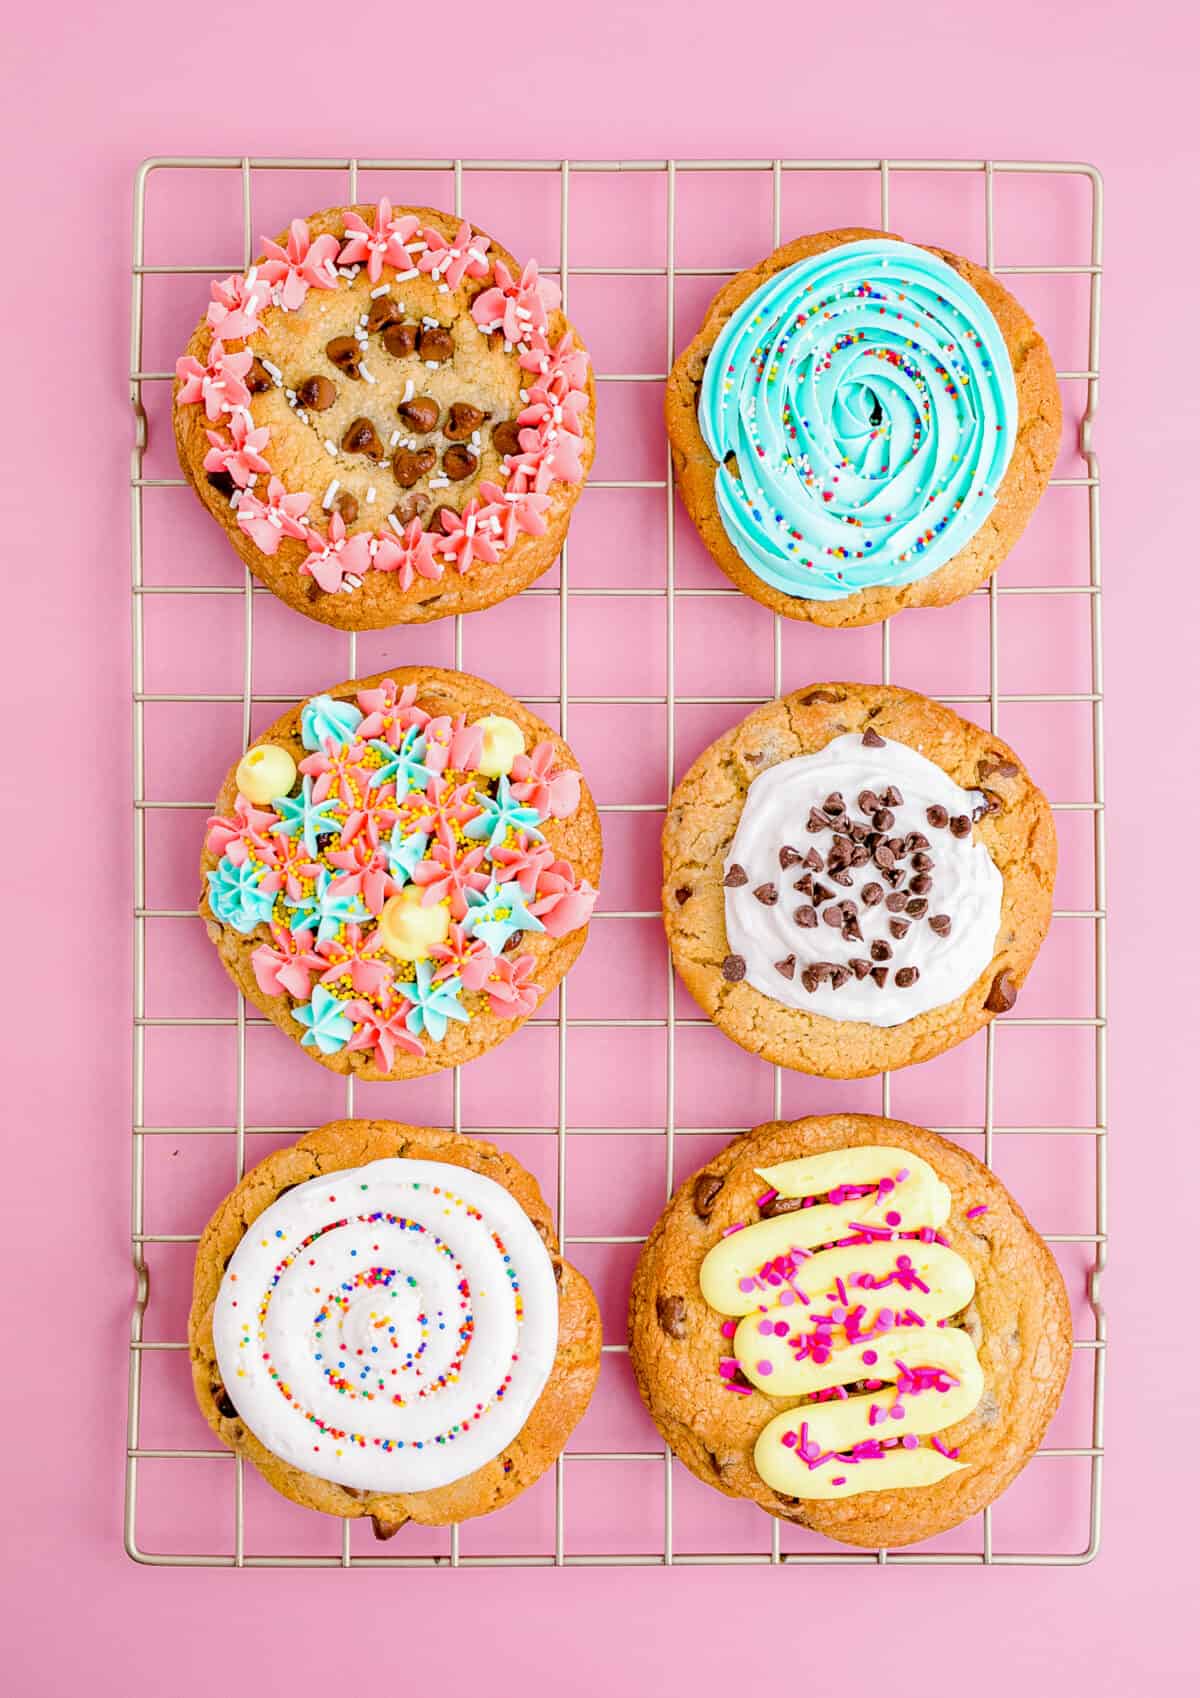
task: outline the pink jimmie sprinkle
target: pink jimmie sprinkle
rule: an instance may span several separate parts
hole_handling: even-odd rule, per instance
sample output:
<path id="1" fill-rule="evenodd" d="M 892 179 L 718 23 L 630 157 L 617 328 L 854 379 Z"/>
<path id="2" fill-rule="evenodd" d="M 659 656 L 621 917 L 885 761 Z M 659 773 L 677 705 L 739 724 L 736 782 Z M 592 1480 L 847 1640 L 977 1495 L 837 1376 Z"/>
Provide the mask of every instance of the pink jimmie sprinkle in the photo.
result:
<path id="1" fill-rule="evenodd" d="M 760 1209 L 778 1196 L 778 1191 L 775 1189 L 769 1189 L 755 1200 L 756 1204 Z"/>
<path id="2" fill-rule="evenodd" d="M 936 1434 L 931 1437 L 931 1444 L 938 1452 L 949 1459 L 957 1459 L 959 1455 L 959 1451 L 957 1447 L 953 1449 L 948 1448 Z"/>
<path id="3" fill-rule="evenodd" d="M 722 1231 L 722 1236 L 726 1237 L 744 1229 L 745 1223 L 735 1223 Z"/>
<path id="4" fill-rule="evenodd" d="M 910 1170 L 906 1169 L 900 1169 L 896 1176 L 896 1183 L 902 1183 L 910 1177 Z"/>
<path id="5" fill-rule="evenodd" d="M 840 1476 L 832 1479 L 830 1483 L 834 1486 L 844 1485 L 846 1482 L 846 1476 Z"/>
<path id="6" fill-rule="evenodd" d="M 730 1378 L 739 1370 L 740 1364 L 737 1358 L 721 1358 L 719 1362 L 719 1372 L 722 1377 L 726 1378 Z"/>
<path id="7" fill-rule="evenodd" d="M 737 1328 L 737 1323 L 732 1320 L 728 1320 L 722 1323 L 720 1330 L 723 1337 L 731 1338 L 735 1335 Z"/>
<path id="8" fill-rule="evenodd" d="M 872 1403 L 869 1410 L 868 1419 L 868 1425 L 873 1426 L 882 1418 L 883 1412 L 879 1406 Z"/>
<path id="9" fill-rule="evenodd" d="M 744 1386 L 737 1382 L 731 1380 L 725 1382 L 725 1389 L 735 1392 L 742 1395 L 751 1395 L 753 1388 L 749 1386 Z"/>
<path id="10" fill-rule="evenodd" d="M 966 1211 L 966 1218 L 971 1219 L 975 1218 L 989 1211 L 987 1205 L 977 1205 Z"/>

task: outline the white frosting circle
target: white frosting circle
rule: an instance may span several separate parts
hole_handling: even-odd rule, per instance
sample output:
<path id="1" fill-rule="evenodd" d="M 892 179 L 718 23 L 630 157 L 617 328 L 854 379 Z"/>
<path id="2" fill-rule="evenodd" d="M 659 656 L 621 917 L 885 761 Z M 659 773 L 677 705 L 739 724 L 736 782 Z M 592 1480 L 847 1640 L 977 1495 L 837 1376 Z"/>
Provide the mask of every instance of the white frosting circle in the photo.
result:
<path id="1" fill-rule="evenodd" d="M 941 805 L 950 817 L 972 816 L 983 800 L 980 792 L 961 789 L 941 768 L 913 748 L 894 740 L 872 748 L 855 732 L 837 737 L 816 754 L 793 758 L 769 767 L 753 779 L 724 868 L 741 867 L 747 882 L 725 889 L 725 922 L 730 951 L 745 961 L 745 981 L 775 1001 L 841 1021 L 892 1027 L 959 998 L 992 960 L 1000 920 L 1003 880 L 986 847 L 973 837 L 931 827 L 926 810 Z M 902 794 L 884 836 L 905 838 L 916 832 L 929 840 L 931 888 L 923 897 L 928 909 L 918 918 L 888 910 L 884 899 L 870 907 L 862 897 L 864 885 L 881 884 L 885 898 L 894 891 L 873 861 L 849 868 L 850 884 L 833 883 L 823 871 L 811 876 L 832 895 L 817 905 L 817 926 L 804 928 L 795 919 L 797 908 L 814 903 L 794 885 L 808 870 L 800 863 L 781 868 L 779 853 L 783 846 L 827 856 L 834 833 L 807 831 L 810 812 L 836 791 L 842 794 L 849 819 L 857 824 L 870 824 L 856 801 L 863 790 L 879 794 L 891 787 Z M 888 970 L 882 988 L 870 977 L 849 976 L 836 990 L 828 976 L 813 989 L 804 988 L 803 971 L 820 963 L 847 964 L 854 957 Z M 821 916 L 847 898 L 856 904 L 861 941 L 848 941 Z M 905 968 L 917 968 L 917 982 L 905 988 L 895 984 L 896 972 Z M 776 888 L 779 900 L 768 906 L 752 893 L 768 883 Z M 880 962 L 871 957 L 871 944 L 885 942 L 891 955 Z M 938 935 L 929 920 L 949 915 L 949 935 Z M 775 963 L 795 957 L 793 977 L 784 976 Z M 894 937 L 891 920 L 909 920 L 906 936 Z M 908 889 L 911 859 L 901 860 L 905 875 L 896 891 Z"/>
<path id="2" fill-rule="evenodd" d="M 320 1478 L 364 1490 L 408 1493 L 448 1485 L 496 1457 L 520 1432 L 549 1377 L 557 1350 L 558 1300 L 551 1259 L 532 1223 L 508 1190 L 480 1174 L 448 1163 L 388 1158 L 302 1183 L 271 1204 L 248 1228 L 225 1271 L 213 1314 L 216 1355 L 228 1394 L 250 1430 L 275 1455 Z"/>

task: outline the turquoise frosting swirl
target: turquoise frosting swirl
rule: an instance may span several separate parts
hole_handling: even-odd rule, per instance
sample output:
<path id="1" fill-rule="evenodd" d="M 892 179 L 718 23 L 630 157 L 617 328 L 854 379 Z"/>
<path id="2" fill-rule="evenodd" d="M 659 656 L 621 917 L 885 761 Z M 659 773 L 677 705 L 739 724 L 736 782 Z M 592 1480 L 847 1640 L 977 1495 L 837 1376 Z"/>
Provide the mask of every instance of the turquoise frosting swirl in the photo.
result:
<path id="1" fill-rule="evenodd" d="M 964 546 L 990 514 L 1013 448 L 1018 411 L 1011 361 L 996 321 L 980 296 L 944 260 L 901 241 L 865 240 L 840 246 L 785 268 L 740 304 L 714 343 L 704 375 L 699 416 L 703 438 L 717 462 L 716 495 L 724 529 L 743 560 L 765 582 L 791 596 L 835 601 L 872 587 L 905 585 L 931 574 Z"/>

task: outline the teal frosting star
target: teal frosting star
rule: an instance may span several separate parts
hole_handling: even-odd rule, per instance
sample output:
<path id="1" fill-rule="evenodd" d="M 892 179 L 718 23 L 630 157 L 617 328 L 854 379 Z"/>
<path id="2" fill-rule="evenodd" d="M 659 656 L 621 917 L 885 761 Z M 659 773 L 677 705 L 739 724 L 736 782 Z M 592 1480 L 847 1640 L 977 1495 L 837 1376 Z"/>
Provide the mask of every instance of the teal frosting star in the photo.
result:
<path id="1" fill-rule="evenodd" d="M 312 799 L 313 779 L 305 774 L 302 783 L 302 791 L 299 797 L 280 797 L 274 805 L 281 818 L 271 829 L 273 834 L 292 836 L 300 834 L 309 855 L 315 858 L 318 852 L 318 837 L 340 834 L 343 825 L 334 812 L 338 806 L 338 798 L 332 794 L 316 805 Z"/>
<path id="2" fill-rule="evenodd" d="M 343 747 L 353 741 L 355 733 L 363 718 L 361 711 L 351 702 L 335 700 L 326 694 L 308 700 L 301 710 L 301 735 L 304 746 L 315 753 L 331 742 L 337 747 Z"/>
<path id="3" fill-rule="evenodd" d="M 407 1027 L 415 1036 L 425 1032 L 437 1042 L 445 1036 L 449 1019 L 465 1024 L 470 1017 L 460 1004 L 461 981 L 456 975 L 439 983 L 433 982 L 434 966 L 429 960 L 414 963 L 415 980 L 399 984 L 398 989 L 413 1005 L 404 1020 Z"/>
<path id="4" fill-rule="evenodd" d="M 371 918 L 370 912 L 358 894 L 332 894 L 330 888 L 333 877 L 327 868 L 321 867 L 318 873 L 314 892 L 297 898 L 285 897 L 287 904 L 294 911 L 291 928 L 294 932 L 302 929 L 314 931 L 317 942 L 322 942 L 334 935 L 341 924 L 360 923 Z"/>
<path id="5" fill-rule="evenodd" d="M 393 827 L 387 850 L 390 875 L 402 884 L 411 881 L 417 864 L 424 859 L 429 843 L 428 834 L 417 832 L 405 836 L 401 823 L 397 822 Z"/>
<path id="6" fill-rule="evenodd" d="M 354 1032 L 354 1022 L 343 1012 L 343 1004 L 327 987 L 317 984 L 314 988 L 311 1003 L 296 1005 L 292 1012 L 297 1022 L 305 1028 L 301 1040 L 302 1046 L 315 1047 L 322 1055 L 331 1055 L 343 1048 Z"/>
<path id="7" fill-rule="evenodd" d="M 473 839 L 487 839 L 492 849 L 500 846 L 509 830 L 523 831 L 538 841 L 543 839 L 544 834 L 536 828 L 541 817 L 537 810 L 520 802 L 512 793 L 508 776 L 500 776 L 496 797 L 480 791 L 475 792 L 475 800 L 480 806 L 483 812 L 464 827 L 465 835 Z"/>
<path id="8" fill-rule="evenodd" d="M 469 908 L 462 923 L 465 933 L 482 939 L 494 953 L 499 954 L 509 937 L 519 931 L 545 931 L 542 922 L 529 911 L 519 884 L 514 880 L 499 885 L 493 878 L 483 892 L 468 892 Z"/>
<path id="9" fill-rule="evenodd" d="M 421 758 L 425 752 L 425 739 L 419 727 L 411 726 L 404 733 L 398 749 L 394 749 L 384 740 L 372 739 L 369 746 L 383 757 L 383 764 L 372 771 L 369 787 L 375 787 L 395 778 L 398 794 L 408 790 L 424 790 L 428 782 L 434 775 L 431 769 L 424 765 Z"/>
<path id="10" fill-rule="evenodd" d="M 219 919 L 244 935 L 251 933 L 259 923 L 269 921 L 273 912 L 277 892 L 262 889 L 265 870 L 248 859 L 236 866 L 227 856 L 223 856 L 216 869 L 207 873 L 210 906 Z"/>

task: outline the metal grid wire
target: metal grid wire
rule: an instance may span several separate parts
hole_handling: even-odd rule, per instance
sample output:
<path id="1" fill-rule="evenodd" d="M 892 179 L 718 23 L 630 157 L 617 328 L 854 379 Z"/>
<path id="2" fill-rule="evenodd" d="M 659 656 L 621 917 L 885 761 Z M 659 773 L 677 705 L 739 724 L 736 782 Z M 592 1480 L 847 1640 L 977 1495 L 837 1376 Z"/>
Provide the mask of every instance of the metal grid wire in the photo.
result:
<path id="1" fill-rule="evenodd" d="M 136 426 L 130 478 L 133 658 L 134 958 L 131 1248 L 138 1287 L 131 1322 L 125 1511 L 125 1549 L 139 1562 L 168 1566 L 321 1568 L 684 1565 L 700 1564 L 1079 1565 L 1094 1558 L 1100 1541 L 1106 1322 L 1099 1288 L 1107 1251 L 1106 951 L 1099 496 L 1099 465 L 1092 438 L 1098 402 L 1103 186 L 1096 168 L 1080 163 L 971 160 L 663 160 L 311 159 L 180 157 L 147 159 L 137 174 L 134 199 L 130 395 Z M 147 907 L 146 823 L 151 810 L 209 810 L 210 800 L 156 801 L 146 798 L 145 704 L 162 702 L 241 703 L 243 747 L 250 742 L 253 703 L 294 701 L 291 695 L 252 694 L 254 603 L 262 593 L 247 571 L 242 587 L 147 585 L 143 573 L 143 506 L 149 490 L 184 486 L 184 479 L 144 477 L 147 429 L 141 386 L 170 382 L 173 372 L 143 370 L 143 279 L 150 274 L 221 274 L 248 266 L 252 258 L 251 191 L 253 173 L 332 172 L 355 203 L 378 171 L 452 174 L 455 214 L 462 213 L 463 173 L 541 173 L 557 178 L 561 243 L 559 278 L 566 309 L 572 276 L 661 277 L 666 289 L 666 340 L 663 371 L 595 375 L 600 382 L 662 382 L 675 357 L 676 279 L 731 276 L 733 269 L 676 265 L 676 191 L 685 173 L 736 172 L 770 180 L 773 245 L 780 245 L 784 177 L 805 172 L 867 173 L 878 182 L 880 226 L 890 229 L 890 187 L 896 173 L 964 173 L 978 179 L 984 199 L 987 268 L 997 274 L 1078 274 L 1089 278 L 1088 368 L 1057 373 L 1087 385 L 1078 443 L 1087 475 L 1049 480 L 1087 489 L 1089 570 L 1086 583 L 1026 586 L 990 583 L 973 593 L 988 597 L 988 691 L 940 698 L 958 704 L 986 704 L 991 730 L 1006 703 L 1084 703 L 1090 705 L 1093 779 L 1091 797 L 1054 801 L 1055 812 L 1088 812 L 1093 822 L 1094 906 L 1055 912 L 1055 920 L 1090 924 L 1094 930 L 1095 1013 L 1086 1018 L 1006 1016 L 986 1027 L 983 1124 L 936 1128 L 950 1135 L 982 1135 L 984 1160 L 991 1164 L 994 1138 L 1007 1133 L 1092 1136 L 1096 1213 L 1091 1233 L 1046 1233 L 1049 1242 L 1093 1246 L 1087 1292 L 1096 1336 L 1074 1341 L 1074 1350 L 1090 1356 L 1090 1445 L 1041 1450 L 1038 1455 L 1089 1459 L 1088 1543 L 1076 1553 L 995 1551 L 990 1509 L 983 1512 L 980 1548 L 956 1552 L 826 1550 L 798 1553 L 781 1551 L 781 1523 L 773 1519 L 769 1551 L 677 1552 L 670 1450 L 566 1452 L 556 1463 L 554 1551 L 530 1555 L 471 1555 L 460 1552 L 459 1529 L 451 1528 L 448 1555 L 351 1554 L 351 1521 L 343 1521 L 340 1555 L 257 1554 L 246 1551 L 242 1461 L 223 1449 L 155 1449 L 141 1441 L 142 1373 L 146 1352 L 177 1352 L 185 1374 L 187 1342 L 148 1340 L 142 1335 L 151 1292 L 145 1245 L 194 1243 L 199 1235 L 147 1232 L 145 1217 L 145 1141 L 158 1135 L 225 1134 L 234 1139 L 236 1178 L 244 1172 L 246 1134 L 304 1132 L 308 1127 L 249 1126 L 246 1121 L 246 1026 L 256 1020 L 239 996 L 236 1017 L 155 1019 L 146 1012 L 146 921 L 196 918 L 194 911 Z M 660 490 L 665 504 L 666 587 L 637 589 L 569 588 L 567 545 L 562 549 L 559 586 L 521 592 L 559 600 L 559 691 L 525 701 L 557 704 L 565 737 L 571 703 L 665 705 L 667 734 L 662 802 L 601 805 L 601 813 L 663 813 L 676 779 L 676 706 L 705 703 L 739 707 L 762 701 L 758 696 L 688 696 L 676 694 L 675 615 L 680 598 L 737 596 L 732 589 L 676 586 L 674 495 L 669 455 L 665 478 L 590 481 L 590 488 Z M 665 1019 L 571 1019 L 566 982 L 560 987 L 557 1016 L 530 1021 L 557 1031 L 557 1120 L 549 1127 L 464 1127 L 459 1069 L 452 1074 L 454 1130 L 490 1136 L 541 1134 L 557 1140 L 557 1225 L 563 1244 L 637 1245 L 637 1235 L 572 1235 L 565 1215 L 568 1152 L 573 1131 L 665 1136 L 668 1197 L 675 1186 L 676 1136 L 696 1132 L 731 1136 L 745 1128 L 689 1128 L 676 1125 L 676 1033 L 708 1022 L 676 1016 L 676 983 L 667 957 Z M 572 696 L 568 680 L 568 595 L 640 595 L 666 599 L 666 696 Z M 148 694 L 145 689 L 144 599 L 157 595 L 236 595 L 244 601 L 244 672 L 241 694 Z M 1094 1125 L 1081 1127 L 997 1126 L 994 1118 L 997 1033 L 1000 1027 L 1082 1027 L 1094 1030 Z M 620 1027 L 659 1029 L 666 1052 L 666 1096 L 662 1126 L 571 1128 L 567 1116 L 568 1031 Z M 224 1126 L 163 1127 L 145 1124 L 147 1028 L 236 1026 L 236 1121 Z M 1085 693 L 1002 693 L 998 665 L 998 598 L 1023 595 L 1085 597 L 1091 645 L 1091 689 Z M 137 1545 L 140 1461 L 198 1458 L 230 1461 L 234 1499 L 234 1548 L 225 1552 L 149 1553 Z M 658 267 L 571 266 L 571 180 L 583 173 L 649 173 L 665 179 L 666 264 Z M 211 264 L 146 265 L 146 187 L 154 171 L 225 171 L 240 177 L 244 252 Z M 996 176 L 1007 173 L 1086 178 L 1091 198 L 1089 261 L 1068 266 L 997 263 L 993 195 Z M 564 1509 L 569 1475 L 601 1461 L 662 1464 L 661 1549 L 620 1555 L 570 1550 Z M 774 616 L 773 693 L 783 693 L 782 619 Z M 658 920 L 658 910 L 606 910 L 594 919 Z M 880 677 L 891 680 L 890 629 L 880 625 Z M 346 676 L 357 676 L 356 635 L 349 633 Z M 462 662 L 462 616 L 454 619 L 454 665 Z M 783 1073 L 774 1068 L 774 1115 L 781 1115 Z M 890 1077 L 882 1075 L 880 1113 L 890 1113 Z M 345 1114 L 354 1114 L 354 1079 L 347 1080 Z M 608 1343 L 606 1353 L 625 1353 L 624 1343 Z"/>

